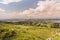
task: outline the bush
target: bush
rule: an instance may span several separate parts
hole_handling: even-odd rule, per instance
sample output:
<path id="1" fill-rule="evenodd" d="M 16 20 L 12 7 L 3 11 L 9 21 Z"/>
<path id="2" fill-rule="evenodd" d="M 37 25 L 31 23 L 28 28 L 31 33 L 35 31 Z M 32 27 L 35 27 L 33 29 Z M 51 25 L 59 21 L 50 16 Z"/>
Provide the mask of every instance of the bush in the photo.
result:
<path id="1" fill-rule="evenodd" d="M 11 40 L 16 36 L 16 32 L 14 31 L 9 32 L 5 33 L 4 38 L 3 36 L 2 40 Z"/>

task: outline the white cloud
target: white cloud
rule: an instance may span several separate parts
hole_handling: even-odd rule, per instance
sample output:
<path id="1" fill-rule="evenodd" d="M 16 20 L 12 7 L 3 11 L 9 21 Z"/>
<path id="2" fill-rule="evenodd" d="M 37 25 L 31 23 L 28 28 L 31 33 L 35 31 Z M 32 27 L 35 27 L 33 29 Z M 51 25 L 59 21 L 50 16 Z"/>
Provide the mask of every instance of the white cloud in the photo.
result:
<path id="1" fill-rule="evenodd" d="M 9 13 L 7 15 L 7 13 L 0 15 L 0 17 L 7 18 L 60 18 L 60 3 L 56 1 L 58 1 L 59 0 L 54 1 L 56 0 L 50 1 L 46 0 L 48 1 L 40 1 L 37 3 L 38 7 L 34 8 L 36 9 L 31 8 L 28 10 L 26 10 L 22 12 L 16 13 L 17 12 Z M 0 10 L 2 10 L 1 8 Z"/>
<path id="2" fill-rule="evenodd" d="M 20 14 L 22 17 L 25 16 L 24 18 L 60 18 L 60 3 L 58 1 L 60 0 L 53 0 L 49 1 L 48 0 L 44 1 L 40 1 L 36 4 L 39 6 L 34 9 L 32 8 L 28 10 L 26 10 L 20 13 L 22 14 Z"/>
<path id="3" fill-rule="evenodd" d="M 0 12 L 4 12 L 5 10 L 1 8 L 0 7 Z"/>
<path id="4" fill-rule="evenodd" d="M 4 0 L 0 2 L 0 3 L 7 4 L 13 2 L 18 2 L 23 0 Z"/>

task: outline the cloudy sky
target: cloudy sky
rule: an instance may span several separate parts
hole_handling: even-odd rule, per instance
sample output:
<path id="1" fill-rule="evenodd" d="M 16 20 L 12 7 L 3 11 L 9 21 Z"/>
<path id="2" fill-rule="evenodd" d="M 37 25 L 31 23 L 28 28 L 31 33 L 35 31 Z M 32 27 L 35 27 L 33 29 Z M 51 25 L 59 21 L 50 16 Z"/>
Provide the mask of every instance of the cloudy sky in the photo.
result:
<path id="1" fill-rule="evenodd" d="M 39 19 L 44 18 L 45 20 L 45 18 L 49 19 L 50 17 L 50 19 L 55 18 L 60 18 L 60 0 L 0 0 L 0 19 L 28 19 L 37 18 L 41 18 Z"/>

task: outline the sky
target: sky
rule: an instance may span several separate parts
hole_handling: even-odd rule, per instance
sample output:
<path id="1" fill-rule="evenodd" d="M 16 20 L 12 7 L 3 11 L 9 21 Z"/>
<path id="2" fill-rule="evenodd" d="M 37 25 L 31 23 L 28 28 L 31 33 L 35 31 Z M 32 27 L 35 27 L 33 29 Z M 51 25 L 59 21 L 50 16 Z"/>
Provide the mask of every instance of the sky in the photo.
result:
<path id="1" fill-rule="evenodd" d="M 34 18 L 43 19 L 55 19 L 53 18 L 58 19 L 56 18 L 60 19 L 60 0 L 0 0 L 0 19 L 36 19 Z"/>

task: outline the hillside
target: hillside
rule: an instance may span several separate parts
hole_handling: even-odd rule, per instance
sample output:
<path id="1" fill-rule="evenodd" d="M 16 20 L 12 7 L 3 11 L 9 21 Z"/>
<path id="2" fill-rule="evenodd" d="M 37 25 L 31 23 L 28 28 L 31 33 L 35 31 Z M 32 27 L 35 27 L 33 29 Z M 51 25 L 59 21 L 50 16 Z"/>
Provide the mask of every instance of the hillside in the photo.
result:
<path id="1" fill-rule="evenodd" d="M 10 23 L 9 22 L 2 22 L 0 23 L 0 40 L 49 40 L 49 39 L 52 39 L 52 40 L 60 40 L 60 28 L 59 27 L 55 27 L 55 26 L 59 26 L 55 24 L 56 25 L 51 27 L 51 25 L 52 23 L 48 23 L 48 22 L 32 22 L 32 23 L 29 21 L 26 22 L 25 20 L 24 22 L 21 23 L 21 22 L 15 23 L 14 21 L 13 23 L 10 22 Z M 39 24 L 39 23 L 41 23 Z M 40 25 L 40 24 L 42 24 Z M 45 25 L 45 24 L 47 24 Z M 28 24 L 27 24 L 28 23 Z M 30 24 L 31 23 L 31 24 Z M 33 25 L 32 24 L 33 24 Z M 38 24 L 38 25 L 37 25 Z M 47 26 L 46 25 L 47 25 Z M 45 27 L 44 27 L 45 26 Z"/>

